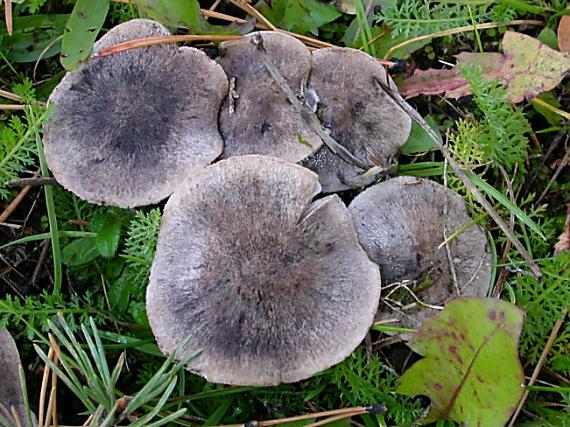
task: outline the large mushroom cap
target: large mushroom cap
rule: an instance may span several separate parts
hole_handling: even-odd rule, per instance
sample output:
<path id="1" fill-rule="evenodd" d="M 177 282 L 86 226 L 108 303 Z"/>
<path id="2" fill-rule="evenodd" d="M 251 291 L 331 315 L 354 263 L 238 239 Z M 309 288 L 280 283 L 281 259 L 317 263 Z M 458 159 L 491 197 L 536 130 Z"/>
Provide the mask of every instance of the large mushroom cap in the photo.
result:
<path id="1" fill-rule="evenodd" d="M 247 154 L 260 154 L 282 158 L 294 162 L 300 161 L 315 151 L 322 145 L 322 141 L 306 123 L 268 71 L 260 51 L 253 42 L 254 37 L 261 37 L 267 57 L 281 74 L 298 97 L 302 97 L 311 67 L 311 54 L 303 44 L 291 36 L 278 32 L 265 31 L 253 33 L 236 41 L 228 41 L 221 44 L 219 61 L 230 79 L 235 79 L 235 87 L 222 105 L 219 122 L 225 144 L 224 156 L 228 157 Z"/>
<path id="2" fill-rule="evenodd" d="M 319 100 L 319 114 L 324 127 L 330 129 L 330 135 L 362 163 L 370 167 L 377 166 L 388 169 L 392 164 L 392 159 L 398 152 L 399 148 L 405 144 L 411 129 L 411 120 L 404 110 L 387 94 L 378 82 L 396 91 L 396 87 L 384 68 L 375 59 L 363 52 L 349 48 L 324 48 L 313 53 L 313 67 L 309 80 L 309 87 L 317 93 Z M 303 165 L 318 173 L 324 192 L 335 192 L 371 183 L 375 177 L 360 177 L 366 171 L 355 165 L 348 163 L 334 154 L 326 147 L 322 147 L 317 153 L 304 161 Z"/>
<path id="3" fill-rule="evenodd" d="M 47 127 L 44 142 L 47 163 L 59 183 L 82 198 L 94 203 L 129 207 L 155 203 L 171 194 L 178 182 L 189 173 L 212 162 L 222 152 L 223 142 L 217 128 L 218 109 L 227 91 L 227 80 L 221 67 L 199 50 L 169 44 L 129 50 L 102 58 L 93 58 L 66 75 L 50 97 L 50 103 L 54 104 L 52 119 Z M 95 44 L 95 51 L 132 39 L 153 36 L 169 35 L 168 29 L 153 21 L 136 19 L 113 28 Z"/>
<path id="4" fill-rule="evenodd" d="M 248 385 L 271 385 L 302 380 L 343 360 L 361 342 L 373 321 L 380 293 L 380 277 L 378 267 L 369 260 L 359 244 L 347 209 L 336 195 L 310 202 L 319 189 L 317 176 L 305 168 L 277 159 L 255 155 L 250 155 L 221 161 L 205 169 L 188 181 L 184 189 L 174 193 L 166 205 L 147 295 L 147 310 L 151 327 L 162 351 L 170 353 L 189 335 L 190 341 L 177 358 L 203 347 L 203 352 L 187 367 L 212 382 Z"/>
<path id="5" fill-rule="evenodd" d="M 381 319 L 399 319 L 398 326 L 415 328 L 427 316 L 434 312 L 415 301 L 414 297 L 400 285 L 405 284 L 424 304 L 441 306 L 447 299 L 457 295 L 448 256 L 445 247 L 438 248 L 444 240 L 444 226 L 448 236 L 472 221 L 467 212 L 463 199 L 456 193 L 432 181 L 413 177 L 398 177 L 368 188 L 354 199 L 349 207 L 360 242 L 371 260 L 379 265 L 386 288 L 379 312 Z M 449 248 L 461 295 L 472 296 L 485 296 L 489 286 L 491 267 L 486 235 L 476 224 L 450 241 Z M 444 214 L 447 199 L 447 215 Z"/>

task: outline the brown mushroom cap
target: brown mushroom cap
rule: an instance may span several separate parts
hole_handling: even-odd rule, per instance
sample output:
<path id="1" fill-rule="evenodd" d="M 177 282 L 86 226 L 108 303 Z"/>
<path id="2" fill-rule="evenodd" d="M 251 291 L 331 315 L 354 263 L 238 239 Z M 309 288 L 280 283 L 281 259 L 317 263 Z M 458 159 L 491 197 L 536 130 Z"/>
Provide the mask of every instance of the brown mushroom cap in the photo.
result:
<path id="1" fill-rule="evenodd" d="M 12 337 L 8 331 L 4 329 L 0 329 L 0 372 L 1 376 L 0 385 L 0 415 L 10 420 L 14 417 L 11 410 L 13 406 L 23 427 L 31 427 L 26 412 L 19 375 L 19 369 L 18 367 L 21 363 L 19 353 L 15 343 Z M 7 414 L 3 409 L 3 407 L 8 410 Z"/>
<path id="2" fill-rule="evenodd" d="M 372 57 L 360 51 L 349 48 L 324 48 L 313 53 L 313 66 L 308 83 L 309 87 L 317 93 L 319 100 L 319 114 L 324 127 L 330 129 L 330 136 L 346 148 L 362 163 L 371 167 L 376 165 L 385 168 L 390 168 L 394 156 L 405 143 L 411 130 L 411 119 L 402 109 L 380 86 L 379 81 L 397 91 L 396 87 L 384 68 Z M 326 147 L 322 147 L 317 153 L 301 163 L 318 174 L 324 192 L 334 192 L 370 184 L 375 177 L 360 177 L 366 171 L 355 165 L 348 163 L 334 154 Z"/>
<path id="3" fill-rule="evenodd" d="M 408 286 L 423 303 L 441 306 L 449 298 L 457 295 L 445 247 L 437 249 L 444 240 L 444 220 L 448 236 L 471 221 L 462 198 L 454 192 L 432 181 L 413 177 L 398 177 L 373 186 L 358 195 L 351 203 L 349 208 L 360 242 L 371 260 L 380 266 L 386 292 L 381 303 L 379 315 L 381 319 L 399 319 L 395 326 L 416 328 L 423 319 L 435 311 L 416 305 L 404 310 L 386 298 L 399 282 L 412 281 Z M 486 296 L 490 282 L 491 258 L 487 250 L 487 239 L 485 233 L 476 225 L 474 225 L 450 241 L 449 246 L 460 291 L 464 296 Z M 389 298 L 396 301 L 400 295 L 400 302 L 404 305 L 415 302 L 412 296 L 402 287 Z M 447 217 L 443 216 L 446 200 L 448 204 Z"/>
<path id="4" fill-rule="evenodd" d="M 262 154 L 285 159 L 294 162 L 300 161 L 321 147 L 322 141 L 305 122 L 300 114 L 295 109 L 269 72 L 258 49 L 253 43 L 253 37 L 261 36 L 266 54 L 298 97 L 302 97 L 311 67 L 311 54 L 303 44 L 291 36 L 279 32 L 263 31 L 250 34 L 238 40 L 223 42 L 219 47 L 220 56 L 219 61 L 230 79 L 235 78 L 235 93 L 230 95 L 223 103 L 219 118 L 220 130 L 225 142 L 224 156 L 228 157 L 247 154 Z M 236 111 L 231 111 L 232 102 Z"/>
<path id="5" fill-rule="evenodd" d="M 152 330 L 162 351 L 169 354 L 190 335 L 189 344 L 175 356 L 180 358 L 202 347 L 203 352 L 188 364 L 188 369 L 205 377 L 211 382 L 248 385 L 271 385 L 302 380 L 343 360 L 361 342 L 373 321 L 380 293 L 380 277 L 378 267 L 368 259 L 358 242 L 348 210 L 336 195 L 310 202 L 319 190 L 318 177 L 307 169 L 279 159 L 256 155 L 250 155 L 221 161 L 196 174 L 166 204 L 147 294 L 147 311 Z"/>
<path id="6" fill-rule="evenodd" d="M 130 207 L 155 203 L 170 195 L 179 181 L 193 171 L 204 167 L 221 154 L 223 144 L 217 125 L 219 107 L 227 91 L 227 80 L 221 67 L 197 49 L 168 44 L 129 50 L 102 58 L 93 58 L 66 75 L 50 96 L 50 103 L 54 104 L 52 119 L 46 129 L 44 144 L 47 163 L 59 183 L 82 198 L 94 203 Z M 143 19 L 135 19 L 113 28 L 95 44 L 94 51 L 133 39 L 152 36 L 170 35 L 168 30 L 159 23 Z"/>

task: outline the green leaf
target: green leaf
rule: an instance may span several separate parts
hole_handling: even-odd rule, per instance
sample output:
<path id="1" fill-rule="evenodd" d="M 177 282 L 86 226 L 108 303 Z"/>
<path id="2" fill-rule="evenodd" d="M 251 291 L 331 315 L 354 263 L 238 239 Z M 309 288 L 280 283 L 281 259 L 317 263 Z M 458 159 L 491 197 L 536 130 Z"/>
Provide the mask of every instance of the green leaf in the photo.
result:
<path id="1" fill-rule="evenodd" d="M 466 170 L 465 173 L 470 180 L 485 193 L 494 199 L 505 207 L 534 232 L 544 240 L 546 240 L 538 225 L 517 206 L 512 203 L 507 197 L 482 179 L 470 171 Z"/>
<path id="2" fill-rule="evenodd" d="M 449 302 L 441 313 L 425 320 L 408 345 L 423 357 L 401 376 L 398 392 L 410 396 L 424 395 L 432 399 L 432 409 L 426 421 L 438 419 L 450 419 L 465 425 L 498 426 L 503 425 L 508 421 L 524 391 L 524 373 L 518 357 L 517 347 L 524 320 L 524 313 L 512 304 L 494 299 L 471 298 L 457 298 Z"/>
<path id="3" fill-rule="evenodd" d="M 557 36 L 554 30 L 549 27 L 544 27 L 540 32 L 537 37 L 538 40 L 543 43 L 549 47 L 553 49 L 558 50 L 558 43 Z"/>
<path id="4" fill-rule="evenodd" d="M 94 43 L 104 23 L 109 8 L 110 0 L 77 0 L 68 21 L 66 25 L 62 43 L 61 64 L 68 70 L 75 68 L 78 63 L 88 57 L 92 49 Z"/>
<path id="5" fill-rule="evenodd" d="M 404 146 L 401 146 L 400 153 L 410 155 L 420 153 L 425 153 L 437 150 L 437 146 L 433 140 L 421 126 L 414 121 L 412 125 L 410 136 Z M 431 116 L 426 116 L 425 120 L 429 125 L 441 139 L 441 134 L 434 120 Z"/>
<path id="6" fill-rule="evenodd" d="M 417 162 L 415 163 L 407 164 L 403 164 L 399 165 L 397 171 L 397 175 L 406 175 L 423 177 L 438 176 L 443 175 L 444 169 L 444 162 Z"/>
<path id="7" fill-rule="evenodd" d="M 275 25 L 281 28 L 303 34 L 310 33 L 314 35 L 318 35 L 318 29 L 322 26 L 333 21 L 342 15 L 336 8 L 316 0 L 275 0 L 271 2 L 271 8 L 263 3 L 259 7 L 260 11 Z"/>
<path id="8" fill-rule="evenodd" d="M 91 262 L 99 255 L 99 251 L 97 250 L 96 239 L 89 237 L 84 237 L 73 241 L 63 248 L 61 255 L 62 255 L 62 262 L 69 266 L 79 266 Z"/>
<path id="9" fill-rule="evenodd" d="M 168 27 L 175 28 L 188 28 L 192 33 L 205 34 L 239 34 L 239 28 L 234 25 L 226 26 L 209 24 L 202 16 L 200 5 L 197 0 L 133 0 L 142 16 L 146 16 L 160 22 Z"/>
<path id="10" fill-rule="evenodd" d="M 111 286 L 109 290 L 109 299 L 113 309 L 120 313 L 124 313 L 128 307 L 130 298 L 137 286 L 133 281 L 133 275 L 127 267 L 120 276 Z"/>
<path id="11" fill-rule="evenodd" d="M 117 220 L 114 216 L 105 216 L 104 220 L 99 225 L 97 228 L 97 234 L 95 241 L 98 250 L 101 256 L 108 258 L 112 257 L 116 254 L 120 240 L 121 230 L 121 222 Z"/>
<path id="12" fill-rule="evenodd" d="M 4 25 L 0 25 L 0 51 L 7 52 L 7 58 L 17 63 L 36 62 L 40 57 L 46 59 L 58 54 L 61 49 L 61 42 L 56 40 L 64 33 L 65 24 L 69 18 L 69 14 L 52 14 L 50 15 L 41 15 L 17 17 L 13 18 L 13 24 L 14 30 L 12 36 L 8 36 Z"/>

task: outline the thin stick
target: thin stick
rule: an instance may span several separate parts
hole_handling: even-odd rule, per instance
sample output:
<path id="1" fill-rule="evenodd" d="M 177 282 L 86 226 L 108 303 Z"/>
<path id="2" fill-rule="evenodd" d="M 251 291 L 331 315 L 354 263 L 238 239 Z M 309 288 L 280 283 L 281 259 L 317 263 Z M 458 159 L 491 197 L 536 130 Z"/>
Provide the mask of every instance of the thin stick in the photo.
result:
<path id="1" fill-rule="evenodd" d="M 169 43 L 183 42 L 200 41 L 218 41 L 233 40 L 241 38 L 243 36 L 233 35 L 172 35 L 170 36 L 161 36 L 138 39 L 133 40 L 117 44 L 93 53 L 92 57 L 103 57 L 131 49 Z"/>
<path id="2" fill-rule="evenodd" d="M 536 202 L 537 206 L 541 202 L 548 192 L 550 188 L 559 175 L 566 166 L 570 157 L 570 148 L 566 151 L 565 155 L 559 165 L 557 169 L 549 181 L 547 185 Z"/>
<path id="3" fill-rule="evenodd" d="M 349 164 L 353 164 L 366 171 L 369 167 L 358 159 L 343 146 L 333 139 L 323 128 L 315 113 L 311 110 L 299 100 L 294 92 L 289 86 L 286 80 L 272 62 L 266 52 L 264 46 L 262 34 L 257 34 L 251 41 L 257 48 L 265 64 L 268 71 L 295 109 L 302 117 L 303 119 L 320 138 L 323 142 L 333 153 L 337 155 Z"/>
<path id="4" fill-rule="evenodd" d="M 11 0 L 5 0 L 5 17 L 7 33 L 11 36 L 13 32 L 12 11 L 12 4 Z"/>
<path id="5" fill-rule="evenodd" d="M 552 330 L 548 340 L 536 366 L 534 370 L 527 386 L 532 386 L 536 380 L 540 372 L 548 354 L 557 336 L 567 314 L 568 310 L 565 308 L 562 312 L 560 318 L 556 322 Z M 512 427 L 514 424 L 529 394 L 528 387 L 523 394 L 507 427 Z"/>
<path id="6" fill-rule="evenodd" d="M 35 177 L 31 178 L 22 178 L 11 180 L 4 185 L 8 188 L 19 188 L 27 186 L 34 187 L 46 185 L 57 185 L 55 178 L 49 177 Z"/>
<path id="7" fill-rule="evenodd" d="M 15 101 L 21 101 L 22 98 L 19 96 L 15 94 L 5 90 L 0 89 L 0 97 L 1 97 Z"/>
<path id="8" fill-rule="evenodd" d="M 461 295 L 456 272 L 453 259 L 451 252 L 450 245 L 446 243 L 445 250 L 448 261 L 449 266 L 456 295 Z M 449 193 L 445 192 L 444 208 L 443 217 L 443 233 L 444 241 L 448 240 L 448 235 L 447 222 L 449 211 L 449 201 L 448 194 Z M 447 174 L 448 166 L 448 162 L 445 158 L 444 167 L 444 187 L 447 188 L 448 180 Z M 446 135 L 446 141 L 445 145 L 448 146 L 449 134 L 449 129 Z"/>
<path id="9" fill-rule="evenodd" d="M 246 2 L 242 0 L 229 0 L 235 5 L 249 14 L 269 28 L 274 31 L 278 28 L 274 25 L 266 18 L 256 9 L 252 6 Z"/>
<path id="10" fill-rule="evenodd" d="M 20 111 L 25 109 L 26 107 L 25 105 L 15 104 L 0 104 L 0 110 L 7 110 Z"/>
<path id="11" fill-rule="evenodd" d="M 202 13 L 205 18 L 213 18 L 233 23 L 242 24 L 244 24 L 248 22 L 244 19 L 236 17 L 215 11 L 214 10 L 202 9 Z"/>
<path id="12" fill-rule="evenodd" d="M 359 407 L 345 408 L 321 412 L 305 414 L 286 418 L 257 422 L 258 427 L 268 427 L 293 422 L 316 418 L 331 416 L 351 414 L 359 414 L 376 412 L 377 411 L 376 407 L 373 406 L 369 407 Z M 217 426 L 220 427 L 243 427 L 245 424 L 234 424 L 230 425 Z"/>
<path id="13" fill-rule="evenodd" d="M 304 427 L 319 427 L 323 425 L 329 424 L 343 419 L 348 418 L 366 413 L 366 411 L 363 412 L 361 411 L 357 412 L 352 413 L 339 415 L 327 418 L 320 421 L 309 424 Z"/>
<path id="14" fill-rule="evenodd" d="M 494 28 L 501 26 L 529 25 L 544 26 L 544 22 L 536 20 L 514 20 L 503 23 L 497 23 L 493 22 L 464 26 L 437 32 L 431 34 L 425 35 L 410 39 L 392 47 L 385 53 L 384 58 L 385 59 L 389 58 L 392 53 L 397 50 L 408 45 L 421 41 L 469 31 Z"/>
<path id="15" fill-rule="evenodd" d="M 6 222 L 6 221 L 12 214 L 16 209 L 22 201 L 31 188 L 31 185 L 27 185 L 23 188 L 22 188 L 16 197 L 10 203 L 0 215 L 0 223 Z"/>
<path id="16" fill-rule="evenodd" d="M 41 386 L 39 399 L 38 410 L 38 426 L 43 426 L 44 419 L 45 399 L 47 389 L 48 379 L 50 371 L 49 365 L 46 362 L 44 369 Z M 50 347 L 48 354 L 48 359 L 52 360 L 54 352 L 53 348 Z"/>
<path id="17" fill-rule="evenodd" d="M 498 226 L 514 245 L 525 260 L 536 277 L 542 277 L 539 267 L 519 240 L 510 230 L 507 225 L 467 176 L 460 166 L 453 158 L 442 142 L 440 138 L 425 121 L 418 112 L 413 109 L 401 96 L 401 95 L 386 85 L 380 80 L 376 79 L 377 82 L 385 91 L 396 102 L 410 115 L 430 137 L 436 144 L 438 148 L 447 160 L 457 176 L 471 193 L 477 201 L 489 214 Z"/>

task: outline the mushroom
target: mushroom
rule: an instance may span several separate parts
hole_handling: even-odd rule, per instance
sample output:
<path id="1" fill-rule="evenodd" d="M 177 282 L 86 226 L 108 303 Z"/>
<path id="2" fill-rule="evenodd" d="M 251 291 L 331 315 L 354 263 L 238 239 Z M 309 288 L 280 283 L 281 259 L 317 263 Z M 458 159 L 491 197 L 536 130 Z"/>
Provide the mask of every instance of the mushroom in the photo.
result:
<path id="1" fill-rule="evenodd" d="M 318 95 L 319 103 L 318 113 L 325 128 L 329 128 L 331 137 L 347 149 L 360 162 L 370 168 L 375 167 L 380 171 L 390 169 L 393 165 L 393 160 L 401 146 L 405 144 L 411 129 L 411 119 L 403 109 L 384 91 L 383 85 L 397 91 L 396 87 L 384 68 L 372 57 L 360 51 L 349 48 L 324 48 L 313 53 L 313 67 L 309 78 L 308 87 Z M 304 166 L 318 173 L 324 192 L 334 192 L 370 184 L 375 178 L 375 174 L 365 174 L 366 170 L 354 164 L 348 163 L 323 146 L 317 153 L 302 162 Z"/>
<path id="2" fill-rule="evenodd" d="M 434 313 L 435 305 L 440 306 L 448 299 L 458 294 L 456 286 L 462 296 L 485 296 L 490 283 L 491 258 L 487 250 L 487 239 L 485 233 L 475 224 L 448 242 L 449 253 L 441 243 L 455 231 L 472 222 L 461 196 L 441 185 L 429 180 L 412 177 L 398 177 L 370 187 L 353 199 L 349 208 L 360 242 L 371 260 L 380 266 L 385 290 L 379 314 L 380 320 L 397 319 L 396 326 L 416 328 L 425 317 Z"/>
<path id="3" fill-rule="evenodd" d="M 35 417 L 30 413 L 28 418 L 28 413 L 24 403 L 24 399 L 19 374 L 19 366 L 21 363 L 19 353 L 15 343 L 12 337 L 8 331 L 4 329 L 0 329 L 0 372 L 2 376 L 0 383 L 0 420 L 3 418 L 10 421 L 10 425 L 28 427 L 35 424 Z M 18 415 L 18 420 L 14 420 L 14 415 Z"/>
<path id="4" fill-rule="evenodd" d="M 152 330 L 162 351 L 169 354 L 190 335 L 190 342 L 175 354 L 179 359 L 198 349 L 204 351 L 186 367 L 211 382 L 246 385 L 272 385 L 302 380 L 341 361 L 349 355 L 365 336 L 377 310 L 381 284 L 378 267 L 369 260 L 359 244 L 347 208 L 336 194 L 310 202 L 320 189 L 317 176 L 306 168 L 279 159 L 256 155 L 229 158 L 210 166 L 190 178 L 166 203 L 147 293 L 147 312 Z"/>
<path id="5" fill-rule="evenodd" d="M 263 31 L 250 34 L 238 40 L 227 41 L 220 44 L 219 50 L 220 54 L 219 62 L 230 79 L 230 92 L 221 109 L 219 121 L 220 130 L 225 142 L 224 156 L 228 157 L 247 154 L 259 154 L 277 157 L 294 162 L 300 161 L 320 148 L 322 144 L 320 137 L 306 123 L 301 115 L 289 101 L 287 96 L 279 86 L 268 70 L 262 54 L 254 42 L 257 38 L 261 37 L 266 55 L 298 97 L 304 97 L 304 90 L 311 67 L 311 53 L 302 43 L 291 36 L 279 32 Z"/>
<path id="6" fill-rule="evenodd" d="M 223 144 L 217 125 L 219 107 L 227 91 L 227 80 L 222 68 L 198 49 L 167 44 L 129 50 L 105 57 L 94 57 L 66 75 L 50 96 L 50 103 L 54 104 L 52 117 L 46 128 L 44 144 L 47 163 L 59 183 L 82 198 L 93 203 L 130 207 L 156 203 L 171 194 L 182 177 L 206 166 L 221 154 Z M 137 38 L 169 35 L 168 30 L 159 23 L 144 19 L 135 19 L 113 28 L 95 44 L 94 51 Z"/>

